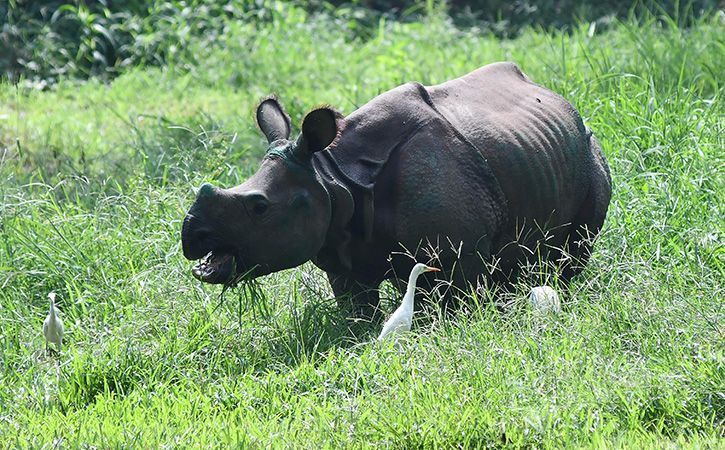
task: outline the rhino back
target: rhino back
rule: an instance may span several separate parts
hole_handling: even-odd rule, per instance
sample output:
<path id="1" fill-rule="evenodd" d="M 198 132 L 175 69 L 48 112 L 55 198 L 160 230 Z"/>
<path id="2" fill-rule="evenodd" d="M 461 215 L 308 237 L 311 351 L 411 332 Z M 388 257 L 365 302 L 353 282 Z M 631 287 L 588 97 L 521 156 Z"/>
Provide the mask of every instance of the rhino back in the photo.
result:
<path id="1" fill-rule="evenodd" d="M 451 124 L 468 138 L 486 158 L 498 181 L 508 204 L 509 219 L 518 223 L 535 221 L 540 225 L 555 226 L 568 223 L 576 213 L 587 194 L 589 183 L 587 175 L 591 157 L 588 146 L 588 136 L 580 116 L 571 104 L 562 97 L 532 82 L 512 63 L 495 63 L 481 68 L 460 78 L 428 88 L 435 107 Z"/>

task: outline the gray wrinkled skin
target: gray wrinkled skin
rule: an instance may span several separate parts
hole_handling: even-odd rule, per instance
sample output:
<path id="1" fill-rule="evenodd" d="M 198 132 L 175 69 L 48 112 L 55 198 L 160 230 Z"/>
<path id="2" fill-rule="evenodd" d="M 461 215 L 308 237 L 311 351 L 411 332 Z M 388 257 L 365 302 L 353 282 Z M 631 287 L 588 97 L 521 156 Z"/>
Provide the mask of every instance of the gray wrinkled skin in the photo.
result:
<path id="1" fill-rule="evenodd" d="M 311 261 L 327 273 L 334 292 L 343 304 L 353 304 L 357 315 L 371 315 L 378 302 L 377 286 L 387 278 L 400 285 L 416 262 L 399 252 L 411 251 L 418 260 L 439 266 L 443 271 L 428 277 L 429 286 L 437 278 L 451 280 L 456 288 L 483 281 L 504 286 L 514 281 L 523 262 L 541 259 L 558 263 L 564 282 L 581 271 L 591 254 L 592 242 L 604 222 L 611 194 L 611 177 L 598 142 L 584 125 L 578 112 L 562 97 L 533 83 L 512 63 L 494 63 L 451 81 L 430 88 L 412 82 L 383 93 L 344 119 L 330 108 L 315 109 L 305 117 L 299 138 L 290 141 L 290 120 L 275 98 L 264 99 L 257 111 L 257 122 L 271 144 L 258 172 L 243 184 L 227 190 L 204 185 L 185 220 L 182 232 L 183 255 L 192 260 L 208 255 L 194 275 L 206 282 L 229 283 L 240 276 L 256 277 Z M 433 261 L 425 248 L 438 247 Z M 562 258 L 562 248 L 569 257 Z"/>

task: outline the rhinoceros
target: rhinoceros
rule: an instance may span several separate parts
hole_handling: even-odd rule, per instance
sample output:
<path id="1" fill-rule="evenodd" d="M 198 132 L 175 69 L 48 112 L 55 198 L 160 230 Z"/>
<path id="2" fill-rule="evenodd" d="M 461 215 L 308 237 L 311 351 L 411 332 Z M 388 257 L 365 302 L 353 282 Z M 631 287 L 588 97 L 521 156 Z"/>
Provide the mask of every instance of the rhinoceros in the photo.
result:
<path id="1" fill-rule="evenodd" d="M 270 144 L 257 172 L 242 184 L 227 190 L 204 183 L 183 222 L 181 237 L 184 257 L 200 261 L 192 271 L 203 282 L 231 284 L 241 277 L 255 278 L 311 261 L 326 273 L 339 304 L 353 306 L 356 315 L 371 315 L 379 303 L 378 285 L 386 279 L 400 285 L 418 259 L 432 260 L 443 269 L 437 276 L 463 289 L 479 282 L 500 286 L 515 280 L 523 264 L 536 259 L 556 263 L 564 282 L 582 271 L 590 256 L 593 241 L 603 225 L 611 194 L 611 176 L 600 146 L 574 107 L 564 98 L 532 82 L 514 63 L 490 64 L 456 79 L 431 87 L 412 81 L 387 91 L 345 117 L 329 107 L 315 108 L 304 117 L 298 138 L 291 139 L 291 120 L 276 97 L 265 98 L 256 109 L 257 123 Z"/>

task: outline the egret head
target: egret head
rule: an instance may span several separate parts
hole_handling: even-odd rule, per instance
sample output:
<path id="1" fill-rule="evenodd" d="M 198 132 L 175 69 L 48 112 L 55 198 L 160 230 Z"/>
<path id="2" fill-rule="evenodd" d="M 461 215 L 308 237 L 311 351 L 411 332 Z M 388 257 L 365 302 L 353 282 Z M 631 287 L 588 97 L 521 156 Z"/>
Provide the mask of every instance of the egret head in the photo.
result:
<path id="1" fill-rule="evenodd" d="M 423 273 L 428 272 L 436 272 L 441 270 L 439 268 L 431 267 L 421 263 L 417 263 L 413 268 L 411 272 L 411 276 L 415 276 L 416 277 Z"/>

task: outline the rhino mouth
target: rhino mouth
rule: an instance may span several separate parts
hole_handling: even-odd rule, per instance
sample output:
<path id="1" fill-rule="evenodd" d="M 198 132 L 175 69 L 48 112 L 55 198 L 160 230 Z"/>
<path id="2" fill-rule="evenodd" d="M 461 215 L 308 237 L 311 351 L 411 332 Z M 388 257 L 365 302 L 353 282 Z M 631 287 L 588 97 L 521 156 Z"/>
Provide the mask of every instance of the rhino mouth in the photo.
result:
<path id="1" fill-rule="evenodd" d="M 192 269 L 192 273 L 194 277 L 203 282 L 214 284 L 224 284 L 228 285 L 233 283 L 237 275 L 237 258 L 232 253 L 221 250 L 214 250 L 206 254 Z"/>

